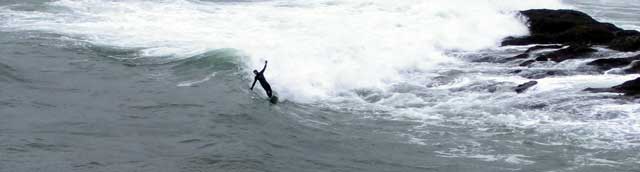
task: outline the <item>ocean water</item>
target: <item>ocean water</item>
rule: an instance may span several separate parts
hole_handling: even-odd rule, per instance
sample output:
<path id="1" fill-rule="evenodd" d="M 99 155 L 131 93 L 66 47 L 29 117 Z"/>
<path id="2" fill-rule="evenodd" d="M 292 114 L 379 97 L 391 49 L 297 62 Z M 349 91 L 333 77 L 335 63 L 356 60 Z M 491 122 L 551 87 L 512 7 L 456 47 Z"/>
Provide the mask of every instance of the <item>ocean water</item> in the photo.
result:
<path id="1" fill-rule="evenodd" d="M 501 38 L 528 34 L 524 19 L 516 14 L 518 10 L 540 8 L 581 10 L 602 21 L 611 22 L 625 29 L 640 29 L 639 0 L 534 0 L 516 1 L 408 0 L 399 2 L 368 0 L 250 0 L 244 1 L 216 0 L 129 0 L 5 0 L 0 3 L 0 171 L 225 171 L 404 171 L 546 171 L 561 172 L 640 171 L 640 101 L 611 94 L 581 92 L 587 87 L 610 87 L 640 76 L 636 74 L 621 74 L 615 70 L 601 73 L 584 64 L 598 58 L 633 56 L 639 53 L 620 53 L 597 47 L 600 51 L 588 58 L 557 63 L 535 63 L 529 68 L 517 67 L 519 62 L 495 63 L 490 60 L 510 57 L 521 53 L 529 47 L 499 47 Z M 281 99 L 278 105 L 270 105 L 260 87 L 251 92 L 252 69 L 259 69 L 265 60 L 270 61 L 265 76 Z M 512 88 L 532 79 L 540 83 L 523 94 L 516 94 Z"/>

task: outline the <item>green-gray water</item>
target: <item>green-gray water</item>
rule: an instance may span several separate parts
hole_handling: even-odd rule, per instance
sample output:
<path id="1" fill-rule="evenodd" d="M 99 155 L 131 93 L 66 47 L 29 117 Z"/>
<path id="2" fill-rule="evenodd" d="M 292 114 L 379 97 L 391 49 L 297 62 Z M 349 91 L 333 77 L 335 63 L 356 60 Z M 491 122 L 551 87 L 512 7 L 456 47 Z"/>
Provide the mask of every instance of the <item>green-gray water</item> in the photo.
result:
<path id="1" fill-rule="evenodd" d="M 541 64 L 530 69 L 514 68 L 512 64 L 474 63 L 477 58 L 513 56 L 527 47 L 499 48 L 493 44 L 502 35 L 520 34 L 522 27 L 509 11 L 530 8 L 571 7 L 586 11 L 600 20 L 612 22 L 628 29 L 639 28 L 637 1 L 524 1 L 515 3 L 486 1 L 468 4 L 463 1 L 416 1 L 393 3 L 361 0 L 347 1 L 198 1 L 194 0 L 132 1 L 88 0 L 25 1 L 5 0 L 0 3 L 0 172 L 62 171 L 240 171 L 346 171 L 554 171 L 561 172 L 640 171 L 640 107 L 637 100 L 624 99 L 617 95 L 584 93 L 579 89 L 594 86 L 613 86 L 638 75 L 602 75 L 585 67 L 586 59 L 557 64 Z M 283 100 L 275 106 L 267 102 L 261 89 L 249 90 L 252 69 L 260 67 L 262 60 L 270 60 L 266 76 Z M 559 71 L 568 75 L 539 79 L 540 84 L 525 94 L 517 95 L 510 88 L 528 80 L 508 72 L 520 69 L 533 75 L 548 71 Z M 616 57 L 634 55 L 603 50 L 597 55 Z M 506 29 L 493 31 L 473 29 L 498 26 Z"/>

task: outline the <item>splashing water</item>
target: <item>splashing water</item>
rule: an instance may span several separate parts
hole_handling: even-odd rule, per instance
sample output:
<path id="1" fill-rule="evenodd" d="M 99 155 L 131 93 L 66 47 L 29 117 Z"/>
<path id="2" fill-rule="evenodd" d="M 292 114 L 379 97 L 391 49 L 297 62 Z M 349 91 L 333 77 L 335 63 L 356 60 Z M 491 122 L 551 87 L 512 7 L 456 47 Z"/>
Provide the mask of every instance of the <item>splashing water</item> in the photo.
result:
<path id="1" fill-rule="evenodd" d="M 438 63 L 457 63 L 456 59 L 442 54 L 448 50 L 475 50 L 496 46 L 504 36 L 528 34 L 526 28 L 514 15 L 515 10 L 531 8 L 558 8 L 563 6 L 560 2 L 551 0 L 539 1 L 503 1 L 485 0 L 481 1 L 443 0 L 420 1 L 416 0 L 398 2 L 362 0 L 350 1 L 275 1 L 248 3 L 218 3 L 178 0 L 153 1 L 61 0 L 48 4 L 56 8 L 43 12 L 14 11 L 6 8 L 0 11 L 4 29 L 19 30 L 38 30 L 71 35 L 94 44 L 127 48 L 142 48 L 140 55 L 150 58 L 185 58 L 222 48 L 234 48 L 242 51 L 247 72 L 261 65 L 263 59 L 272 62 L 266 75 L 283 97 L 301 102 L 310 102 L 331 97 L 350 90 L 362 88 L 374 88 L 383 89 L 391 84 L 407 80 L 400 73 L 414 70 L 427 71 L 436 69 Z"/>

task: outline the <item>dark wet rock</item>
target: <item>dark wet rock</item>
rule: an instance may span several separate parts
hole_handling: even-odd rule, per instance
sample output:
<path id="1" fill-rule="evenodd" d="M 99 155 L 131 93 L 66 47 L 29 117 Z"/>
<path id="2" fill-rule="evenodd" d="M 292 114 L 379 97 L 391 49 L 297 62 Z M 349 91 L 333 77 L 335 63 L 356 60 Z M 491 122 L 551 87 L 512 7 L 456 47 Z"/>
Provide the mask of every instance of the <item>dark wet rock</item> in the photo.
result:
<path id="1" fill-rule="evenodd" d="M 529 109 L 542 109 L 549 106 L 548 104 L 542 103 L 538 103 L 536 104 L 532 104 L 526 107 Z"/>
<path id="2" fill-rule="evenodd" d="M 455 92 L 486 92 L 490 93 L 503 92 L 512 91 L 511 83 L 507 82 L 487 81 L 478 81 L 470 84 L 466 86 L 462 87 L 453 88 L 449 89 L 450 91 Z"/>
<path id="3" fill-rule="evenodd" d="M 561 62 L 567 60 L 594 57 L 592 54 L 598 50 L 591 48 L 592 45 L 606 46 L 612 50 L 623 51 L 627 52 L 640 50 L 640 32 L 633 30 L 624 30 L 612 24 L 599 22 L 590 16 L 582 12 L 573 10 L 559 10 L 536 9 L 532 10 L 520 11 L 521 15 L 527 18 L 527 23 L 529 27 L 530 35 L 522 37 L 508 37 L 503 40 L 502 46 L 514 45 L 555 44 L 571 45 L 565 48 L 561 45 L 549 45 L 535 46 L 530 48 L 522 54 L 513 57 L 502 59 L 506 61 L 525 59 L 519 66 L 529 66 L 537 61 L 548 61 Z M 602 59 L 591 61 L 588 65 L 594 66 L 601 70 L 609 70 L 615 68 L 628 67 L 624 69 L 624 73 L 640 73 L 640 55 L 635 57 Z M 584 91 L 599 92 L 609 92 L 624 93 L 628 95 L 640 95 L 640 78 L 611 88 L 589 88 Z M 553 75 L 566 75 L 573 71 L 566 71 L 557 73 L 553 71 L 516 71 L 512 72 L 524 77 L 535 79 L 542 78 Z M 544 53 L 533 60 L 527 59 L 531 57 L 530 53 L 543 49 L 560 49 L 548 53 Z M 521 93 L 538 83 L 534 81 L 522 84 L 515 88 L 516 92 Z M 585 68 L 593 73 L 592 68 Z M 622 70 L 616 70 L 617 73 Z"/>
<path id="4" fill-rule="evenodd" d="M 616 37 L 620 37 L 635 36 L 640 36 L 640 31 L 632 30 L 624 30 L 616 32 Z"/>
<path id="5" fill-rule="evenodd" d="M 531 102 L 533 101 L 527 101 L 525 102 L 515 102 L 515 104 L 513 106 L 520 109 L 529 109 L 533 110 L 538 109 L 543 109 L 549 106 L 550 105 L 546 102 L 537 101 Z"/>
<path id="6" fill-rule="evenodd" d="M 600 93 L 601 92 L 623 93 L 628 96 L 636 96 L 640 95 L 640 78 L 635 79 L 616 86 L 609 88 L 588 88 L 583 91 Z"/>
<path id="7" fill-rule="evenodd" d="M 615 50 L 627 52 L 640 50 L 640 32 L 635 30 L 624 30 L 616 33 L 616 38 L 609 43 L 609 48 Z"/>
<path id="8" fill-rule="evenodd" d="M 624 30 L 610 23 L 602 23 L 594 19 L 588 15 L 582 12 L 573 10 L 561 10 L 533 9 L 519 12 L 527 18 L 527 22 L 529 26 L 530 36 L 520 37 L 508 37 L 503 40 L 502 46 L 515 45 L 548 44 L 583 44 L 606 45 L 613 50 L 624 51 L 635 51 L 640 50 L 640 32 L 632 30 Z"/>
<path id="9" fill-rule="evenodd" d="M 542 55 L 535 59 L 538 61 L 546 61 L 550 60 L 556 62 L 560 62 L 571 59 L 584 58 L 585 56 L 598 51 L 586 45 L 571 45 L 569 47 L 546 54 Z"/>
<path id="10" fill-rule="evenodd" d="M 627 52 L 636 51 L 640 50 L 640 35 L 635 35 L 637 36 L 624 36 L 616 38 L 610 42 L 608 47 L 611 49 L 619 51 Z"/>
<path id="11" fill-rule="evenodd" d="M 640 73 L 640 61 L 635 61 L 637 62 L 633 62 L 630 66 L 629 68 L 624 70 L 627 73 Z"/>
<path id="12" fill-rule="evenodd" d="M 524 62 L 518 65 L 524 67 L 527 66 L 528 66 L 534 63 L 535 62 L 537 61 L 534 60 L 528 60 Z"/>
<path id="13" fill-rule="evenodd" d="M 559 49 L 565 47 L 562 45 L 537 45 L 539 46 L 535 46 L 530 48 L 525 51 L 525 53 L 528 53 L 540 50 L 547 49 Z"/>
<path id="14" fill-rule="evenodd" d="M 536 81 L 531 81 L 517 86 L 514 90 L 518 93 L 522 93 L 528 89 L 538 84 L 538 82 Z"/>
<path id="15" fill-rule="evenodd" d="M 620 85 L 612 87 L 614 89 L 627 95 L 639 95 L 640 93 L 640 78 L 636 78 L 636 79 L 629 81 L 626 82 Z"/>
<path id="16" fill-rule="evenodd" d="M 600 23 L 588 15 L 582 12 L 573 10 L 559 10 L 535 9 L 529 10 L 523 11 L 520 13 L 528 18 L 528 22 L 530 26 L 530 30 L 535 34 L 546 33 L 556 33 L 565 31 L 573 28 L 577 26 L 587 25 Z"/>
<path id="17" fill-rule="evenodd" d="M 538 40 L 530 36 L 525 36 L 527 37 L 508 37 L 502 40 L 501 46 L 520 45 L 528 45 L 535 44 L 538 42 L 543 42 L 542 40 Z"/>
<path id="18" fill-rule="evenodd" d="M 525 53 L 523 54 L 522 54 L 512 57 L 506 58 L 500 61 L 501 62 L 506 62 L 515 60 L 520 59 L 525 59 L 530 57 L 530 55 Z"/>
<path id="19" fill-rule="evenodd" d="M 602 23 L 597 21 L 585 13 L 573 10 L 561 10 L 533 9 L 519 12 L 528 19 L 529 28 L 531 35 L 526 37 L 516 38 L 511 37 L 504 40 L 503 45 L 519 45 L 542 44 L 560 43 L 564 44 L 569 43 L 578 43 L 605 44 L 610 42 L 615 38 L 617 33 L 623 30 L 610 23 Z"/>
<path id="20" fill-rule="evenodd" d="M 600 23 L 602 24 L 597 24 L 577 26 L 562 33 L 557 35 L 554 39 L 561 43 L 578 43 L 599 44 L 607 44 L 617 37 L 615 37 L 615 31 L 621 30 L 614 25 L 607 23 Z"/>
<path id="21" fill-rule="evenodd" d="M 588 88 L 583 90 L 584 91 L 595 93 L 602 93 L 611 92 L 616 93 L 617 91 L 615 89 L 611 88 Z"/>
<path id="22" fill-rule="evenodd" d="M 477 58 L 470 60 L 473 62 L 494 62 L 498 61 L 496 57 L 492 56 L 486 56 L 478 58 Z"/>
<path id="23" fill-rule="evenodd" d="M 538 79 L 545 78 L 551 76 L 564 76 L 569 75 L 568 73 L 564 71 L 554 70 L 547 71 L 543 70 L 533 70 L 531 71 L 523 72 L 519 74 L 521 76 L 525 78 L 532 79 Z"/>
<path id="24" fill-rule="evenodd" d="M 640 60 L 640 55 L 637 55 L 637 56 L 625 58 L 613 58 L 601 59 L 595 60 L 589 63 L 586 64 L 588 65 L 595 66 L 599 68 L 601 70 L 611 70 L 609 69 L 624 67 L 630 65 L 633 61 Z"/>

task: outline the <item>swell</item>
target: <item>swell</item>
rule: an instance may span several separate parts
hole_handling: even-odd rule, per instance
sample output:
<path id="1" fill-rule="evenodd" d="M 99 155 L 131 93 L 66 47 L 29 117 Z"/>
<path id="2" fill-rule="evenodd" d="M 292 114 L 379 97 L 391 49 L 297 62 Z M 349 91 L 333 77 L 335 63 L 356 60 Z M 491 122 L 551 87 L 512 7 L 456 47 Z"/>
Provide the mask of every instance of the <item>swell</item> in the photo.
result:
<path id="1" fill-rule="evenodd" d="M 406 79 L 402 73 L 409 71 L 431 71 L 443 63 L 458 63 L 456 58 L 447 56 L 444 52 L 452 50 L 470 51 L 495 46 L 504 36 L 526 34 L 526 28 L 513 14 L 514 10 L 530 8 L 555 8 L 564 6 L 555 0 L 514 2 L 489 0 L 469 2 L 460 0 L 450 1 L 439 0 L 390 2 L 366 0 L 346 1 L 264 1 L 240 3 L 189 1 L 182 0 L 154 1 L 58 0 L 46 4 L 46 8 L 38 11 L 29 11 L 5 7 L 0 10 L 0 20 L 5 21 L 2 28 L 9 31 L 34 30 L 63 34 L 102 47 L 120 47 L 137 51 L 134 61 L 176 61 L 219 49 L 232 48 L 242 51 L 243 69 L 249 78 L 249 71 L 260 66 L 263 60 L 270 60 L 272 65 L 266 75 L 275 86 L 281 88 L 279 92 L 282 97 L 299 102 L 310 102 L 332 99 L 339 95 L 358 89 L 382 89 Z"/>
<path id="2" fill-rule="evenodd" d="M 26 80 L 24 78 L 20 77 L 17 70 L 10 66 L 6 64 L 2 63 L 0 63 L 0 82 L 7 82 L 11 83 L 12 82 L 26 82 Z"/>
<path id="3" fill-rule="evenodd" d="M 178 61 L 172 62 L 171 69 L 174 76 L 176 76 L 180 83 L 176 85 L 180 87 L 187 87 L 196 86 L 209 80 L 219 74 L 228 77 L 232 77 L 240 72 L 244 67 L 241 61 L 241 57 L 237 55 L 237 50 L 231 49 L 219 49 Z"/>

